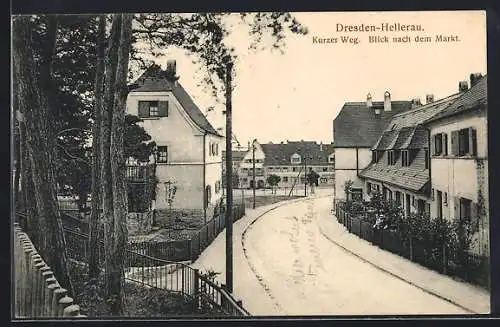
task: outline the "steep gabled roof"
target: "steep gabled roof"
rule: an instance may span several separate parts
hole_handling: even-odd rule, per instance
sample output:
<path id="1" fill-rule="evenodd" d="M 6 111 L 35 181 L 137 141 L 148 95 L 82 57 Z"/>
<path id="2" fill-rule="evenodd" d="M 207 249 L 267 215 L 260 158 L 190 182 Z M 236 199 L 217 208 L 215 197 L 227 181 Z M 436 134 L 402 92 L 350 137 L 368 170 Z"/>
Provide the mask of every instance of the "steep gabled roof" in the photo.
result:
<path id="1" fill-rule="evenodd" d="M 452 104 L 442 111 L 426 121 L 427 122 L 432 122 L 443 118 L 452 116 L 472 109 L 485 107 L 487 104 L 487 75 L 485 75 L 473 86 L 469 90 L 464 93 Z"/>
<path id="2" fill-rule="evenodd" d="M 395 165 L 388 165 L 387 160 L 388 152 L 384 153 L 377 163 L 372 163 L 366 168 L 360 172 L 360 176 L 366 179 L 371 179 L 380 182 L 386 183 L 397 186 L 404 189 L 419 193 L 425 193 L 427 190 L 426 185 L 428 185 L 430 180 L 429 174 L 429 170 L 425 168 L 425 153 L 423 149 L 417 149 L 411 164 L 408 166 L 402 166 L 401 157 L 397 160 Z"/>
<path id="3" fill-rule="evenodd" d="M 404 127 L 415 126 L 421 124 L 430 118 L 441 112 L 459 98 L 461 94 L 457 93 L 444 98 L 424 105 L 419 106 L 415 108 L 396 115 L 391 120 L 390 124 L 388 124 L 387 129 L 394 130 L 400 129 Z"/>
<path id="4" fill-rule="evenodd" d="M 383 102 L 373 102 L 373 108 L 368 108 L 365 102 L 349 102 L 345 103 L 338 115 L 334 120 L 334 134 L 333 136 L 336 147 L 371 147 L 375 144 L 382 133 L 393 116 L 410 109 L 411 105 L 411 101 L 391 101 L 391 111 L 384 111 Z M 375 108 L 381 109 L 380 114 L 375 114 Z"/>
<path id="5" fill-rule="evenodd" d="M 307 165 L 319 165 L 328 164 L 328 158 L 334 151 L 333 144 L 325 144 L 321 145 L 313 141 L 306 141 L 302 142 L 289 142 L 281 144 L 281 143 L 273 144 L 275 143 L 260 144 L 264 152 L 265 156 L 264 164 L 269 166 L 284 165 L 290 165 L 290 159 L 293 154 L 296 153 L 302 156 L 305 148 L 307 155 Z"/>
<path id="6" fill-rule="evenodd" d="M 196 125 L 206 132 L 217 136 L 221 136 L 213 127 L 199 109 L 192 99 L 179 82 L 167 75 L 167 72 L 162 70 L 160 66 L 153 64 L 131 85 L 129 87 L 130 93 L 139 92 L 158 92 L 171 91 L 186 112 Z"/>

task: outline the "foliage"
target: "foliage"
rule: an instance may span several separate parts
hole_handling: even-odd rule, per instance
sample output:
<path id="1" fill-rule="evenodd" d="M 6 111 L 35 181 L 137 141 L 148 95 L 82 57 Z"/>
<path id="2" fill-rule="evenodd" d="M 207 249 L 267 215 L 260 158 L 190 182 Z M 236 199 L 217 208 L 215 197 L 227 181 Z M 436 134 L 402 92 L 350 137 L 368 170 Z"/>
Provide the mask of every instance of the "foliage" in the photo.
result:
<path id="1" fill-rule="evenodd" d="M 191 300 L 180 294 L 170 292 L 165 290 L 150 288 L 140 285 L 132 284 L 127 282 L 125 285 L 125 315 L 131 317 L 164 317 L 168 315 L 193 315 L 193 308 Z M 106 317 L 112 314 L 105 300 L 104 287 L 104 273 L 100 274 L 99 278 L 88 281 L 87 270 L 86 265 L 72 260 L 70 266 L 70 273 L 75 285 L 75 301 L 80 307 L 81 313 L 91 317 Z"/>
<path id="2" fill-rule="evenodd" d="M 343 185 L 345 197 L 346 197 L 345 203 L 345 207 L 347 211 L 350 211 L 351 206 L 352 202 L 350 197 L 349 194 L 351 193 L 352 187 L 352 185 L 355 183 L 351 180 L 346 180 L 348 181 L 345 181 L 344 185 Z"/>
<path id="3" fill-rule="evenodd" d="M 270 174 L 267 178 L 267 182 L 270 186 L 275 187 L 279 185 L 277 184 L 281 181 L 281 177 L 277 175 L 273 174 Z"/>
<path id="4" fill-rule="evenodd" d="M 151 137 L 140 124 L 143 120 L 138 117 L 134 115 L 127 114 L 125 117 L 125 125 L 124 146 L 125 158 L 133 158 L 141 162 L 145 162 L 149 161 L 150 157 L 154 152 L 156 145 L 154 141 L 151 141 Z"/>
<path id="5" fill-rule="evenodd" d="M 163 14 L 140 14 L 135 16 L 136 26 L 133 31 L 135 41 L 141 40 L 149 46 L 147 49 L 139 47 L 140 42 L 135 42 L 134 53 L 146 52 L 157 57 L 162 55 L 164 49 L 170 46 L 175 46 L 184 50 L 200 68 L 200 76 L 204 76 L 202 81 L 204 86 L 210 89 L 214 99 L 217 101 L 225 90 L 225 84 L 226 64 L 236 62 L 238 58 L 233 47 L 226 44 L 230 31 L 234 26 L 232 18 L 238 15 L 227 13 L 203 13 L 181 14 L 161 13 Z M 267 12 L 263 13 L 241 13 L 235 23 L 247 26 L 251 37 L 250 50 L 265 50 L 265 44 L 271 44 L 271 48 L 275 50 L 282 50 L 285 45 L 285 39 L 287 32 L 295 34 L 304 35 L 308 33 L 307 29 L 298 22 L 290 13 L 276 12 Z M 270 37 L 271 42 L 267 42 Z"/>

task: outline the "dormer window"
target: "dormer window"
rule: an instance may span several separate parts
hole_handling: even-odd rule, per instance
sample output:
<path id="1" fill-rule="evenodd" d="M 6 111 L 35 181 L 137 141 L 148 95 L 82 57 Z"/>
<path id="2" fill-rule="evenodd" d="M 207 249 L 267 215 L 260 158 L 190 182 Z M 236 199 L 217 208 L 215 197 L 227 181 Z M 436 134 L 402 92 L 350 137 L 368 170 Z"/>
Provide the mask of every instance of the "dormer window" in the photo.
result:
<path id="1" fill-rule="evenodd" d="M 388 163 L 386 164 L 391 165 L 395 165 L 397 159 L 396 152 L 397 151 L 391 150 L 388 153 Z"/>
<path id="2" fill-rule="evenodd" d="M 372 163 L 377 163 L 378 161 L 378 155 L 376 150 L 373 150 L 372 153 Z"/>
<path id="3" fill-rule="evenodd" d="M 139 118 L 146 118 L 167 117 L 168 115 L 168 101 L 139 101 L 138 114 Z"/>
<path id="4" fill-rule="evenodd" d="M 401 154 L 402 154 L 402 166 L 405 167 L 410 165 L 410 161 L 409 154 L 408 150 L 403 150 Z"/>
<path id="5" fill-rule="evenodd" d="M 301 163 L 301 159 L 300 155 L 299 155 L 296 153 L 291 156 L 291 163 L 294 164 L 299 164 Z"/>

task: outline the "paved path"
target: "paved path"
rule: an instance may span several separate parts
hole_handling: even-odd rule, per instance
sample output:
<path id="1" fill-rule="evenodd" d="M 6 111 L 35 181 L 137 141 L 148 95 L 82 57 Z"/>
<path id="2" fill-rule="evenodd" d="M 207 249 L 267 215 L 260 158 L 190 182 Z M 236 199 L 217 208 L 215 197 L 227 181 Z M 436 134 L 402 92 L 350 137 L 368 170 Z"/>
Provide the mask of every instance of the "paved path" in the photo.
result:
<path id="1" fill-rule="evenodd" d="M 406 259 L 390 254 L 391 258 L 373 254 L 382 251 L 360 239 L 350 239 L 349 243 L 344 240 L 355 236 L 347 233 L 336 221 L 331 213 L 332 197 L 319 197 L 327 192 L 323 190 L 314 198 L 293 200 L 288 204 L 276 204 L 247 211 L 247 216 L 234 224 L 234 293 L 243 300 L 244 307 L 255 315 L 288 315 L 425 314 L 463 314 L 473 312 L 483 312 L 490 299 L 475 288 L 436 273 L 429 272 L 447 279 L 457 293 L 453 297 L 460 299 L 472 296 L 471 301 L 454 301 L 440 295 L 436 296 L 410 280 L 394 276 L 390 271 L 382 269 L 376 263 L 357 256 L 364 255 L 373 261 L 377 259 L 390 261 L 407 275 L 416 274 L 425 284 L 429 277 L 420 271 L 426 269 L 410 262 L 410 268 L 399 262 Z M 219 281 L 224 282 L 225 261 L 224 257 L 225 233 L 222 233 L 193 265 L 203 269 L 210 269 L 220 272 Z M 441 280 L 437 284 L 448 285 Z M 338 238 L 345 242 L 339 245 Z M 432 275 L 436 280 L 440 278 Z"/>

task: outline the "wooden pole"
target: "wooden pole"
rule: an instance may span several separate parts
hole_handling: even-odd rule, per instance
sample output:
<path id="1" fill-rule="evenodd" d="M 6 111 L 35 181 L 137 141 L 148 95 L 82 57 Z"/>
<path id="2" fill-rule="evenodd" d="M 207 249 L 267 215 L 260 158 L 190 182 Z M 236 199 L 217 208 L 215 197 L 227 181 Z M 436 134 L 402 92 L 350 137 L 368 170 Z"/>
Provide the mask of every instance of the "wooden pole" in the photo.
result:
<path id="1" fill-rule="evenodd" d="M 255 209 L 255 203 L 256 191 L 255 168 L 255 140 L 256 142 L 255 138 L 252 144 L 252 156 L 253 174 L 253 188 L 252 186 L 253 192 L 253 204 L 252 208 Z"/>
<path id="2" fill-rule="evenodd" d="M 229 292 L 232 293 L 233 289 L 233 260 L 232 237 L 232 225 L 233 221 L 232 216 L 233 212 L 232 207 L 233 207 L 232 178 L 233 171 L 232 170 L 232 146 L 231 142 L 232 130 L 232 105 L 231 101 L 232 93 L 232 62 L 230 61 L 226 63 L 226 138 L 226 173 L 227 177 L 226 188 L 227 193 L 226 214 L 226 285 Z"/>

